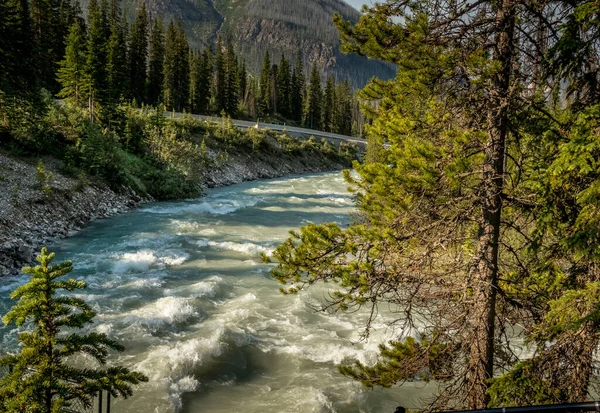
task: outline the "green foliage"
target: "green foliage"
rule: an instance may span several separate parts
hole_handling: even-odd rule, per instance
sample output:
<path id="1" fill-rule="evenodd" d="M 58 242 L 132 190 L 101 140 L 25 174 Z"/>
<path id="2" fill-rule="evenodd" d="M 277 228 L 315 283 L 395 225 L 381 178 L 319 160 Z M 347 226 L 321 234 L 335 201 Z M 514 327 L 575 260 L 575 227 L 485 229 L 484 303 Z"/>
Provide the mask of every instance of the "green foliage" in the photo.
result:
<path id="1" fill-rule="evenodd" d="M 384 362 L 379 362 L 369 368 L 356 360 L 354 366 L 340 365 L 339 370 L 342 374 L 359 381 L 367 387 L 371 388 L 377 385 L 388 388 L 399 382 L 411 381 L 416 379 L 426 382 L 433 380 L 446 380 L 453 375 L 452 369 L 453 353 L 446 344 L 437 342 L 440 338 L 430 339 L 422 337 L 418 340 L 412 337 L 408 337 L 403 341 L 391 341 L 388 346 L 383 344 L 379 345 L 380 354 Z"/>
<path id="2" fill-rule="evenodd" d="M 37 170 L 36 177 L 37 182 L 40 189 L 43 193 L 46 198 L 49 198 L 52 192 L 51 181 L 52 183 L 53 174 L 50 172 L 46 172 L 44 165 L 42 160 L 40 159 L 37 165 L 36 170 Z"/>
<path id="3" fill-rule="evenodd" d="M 86 288 L 85 282 L 72 279 L 61 279 L 73 269 L 70 261 L 51 265 L 55 255 L 43 248 L 37 259 L 40 265 L 33 267 L 24 267 L 23 272 L 31 276 L 30 281 L 13 292 L 10 298 L 19 300 L 3 318 L 5 324 L 14 324 L 25 329 L 18 335 L 22 348 L 20 354 L 7 356 L 0 359 L 0 365 L 13 367 L 11 373 L 0 380 L 0 405 L 5 412 L 61 412 L 77 401 L 90 408 L 93 399 L 99 390 L 109 391 L 113 396 L 128 397 L 132 395 L 132 386 L 148 380 L 144 375 L 121 366 L 105 368 L 77 368 L 71 361 L 74 356 L 81 355 L 101 366 L 105 365 L 110 350 L 123 351 L 123 346 L 102 333 L 82 333 L 78 331 L 90 325 L 96 314 L 86 302 L 70 295 L 56 295 L 62 291 L 71 292 Z"/>
<path id="4" fill-rule="evenodd" d="M 488 393 L 490 397 L 489 407 L 506 407 L 536 405 L 553 404 L 565 399 L 558 389 L 554 388 L 546 381 L 542 379 L 532 371 L 533 367 L 531 361 L 524 361 L 516 364 L 510 372 L 503 375 L 490 381 L 491 384 Z"/>

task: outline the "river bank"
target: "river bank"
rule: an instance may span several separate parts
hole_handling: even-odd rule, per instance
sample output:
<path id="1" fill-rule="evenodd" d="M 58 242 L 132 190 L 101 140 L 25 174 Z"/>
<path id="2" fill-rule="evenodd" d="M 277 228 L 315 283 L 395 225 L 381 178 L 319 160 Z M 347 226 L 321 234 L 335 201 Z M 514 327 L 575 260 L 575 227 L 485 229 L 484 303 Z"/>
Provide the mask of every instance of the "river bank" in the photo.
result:
<path id="1" fill-rule="evenodd" d="M 74 177 L 61 173 L 61 162 L 52 158 L 43 158 L 44 171 L 41 175 L 37 168 L 39 158 L 19 159 L 0 153 L 0 276 L 17 274 L 23 266 L 32 264 L 40 248 L 56 240 L 71 236 L 93 221 L 121 214 L 153 200 L 151 197 L 138 194 L 130 188 L 123 187 L 117 191 L 110 188 L 103 182 L 82 176 Z M 216 163 L 217 151 L 209 151 L 210 155 L 215 158 L 214 167 L 204 173 L 205 187 L 227 186 L 245 181 L 282 177 L 287 175 L 340 170 L 347 166 L 317 152 L 302 151 L 297 153 L 229 152 L 227 158 Z"/>

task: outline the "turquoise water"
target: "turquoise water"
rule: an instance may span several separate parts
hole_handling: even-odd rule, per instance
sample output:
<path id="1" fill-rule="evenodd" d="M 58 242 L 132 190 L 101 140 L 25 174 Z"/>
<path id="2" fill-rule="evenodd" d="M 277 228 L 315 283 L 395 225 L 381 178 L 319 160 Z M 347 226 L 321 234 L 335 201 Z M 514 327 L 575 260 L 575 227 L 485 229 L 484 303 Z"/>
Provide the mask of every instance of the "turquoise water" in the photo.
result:
<path id="1" fill-rule="evenodd" d="M 343 226 L 348 224 L 353 202 L 340 172 L 240 184 L 232 187 L 209 190 L 206 197 L 182 202 L 150 204 L 124 215 L 95 223 L 76 236 L 51 245 L 60 260 L 73 259 L 75 270 L 72 275 L 87 281 L 89 288 L 78 295 L 93 306 L 98 315 L 92 328 L 118 339 L 127 347 L 125 353 L 112 355 L 110 362 L 123 364 L 147 374 L 151 381 L 138 387 L 133 398 L 112 403 L 116 413 L 143 412 L 393 412 L 396 406 L 419 407 L 419 397 L 428 395 L 430 390 L 424 383 L 410 383 L 393 390 L 368 390 L 338 374 L 335 364 L 352 357 L 369 364 L 376 359 L 377 344 L 396 335 L 384 322 L 394 316 L 382 311 L 369 342 L 359 341 L 360 329 L 366 319 L 366 313 L 328 314 L 315 312 L 314 308 L 327 297 L 327 287 L 322 285 L 293 297 L 280 295 L 277 283 L 268 276 L 270 267 L 260 262 L 259 254 L 269 252 L 288 236 L 288 231 L 309 222 L 336 222 Z M 24 278 L 9 279 L 0 289 L 0 309 L 4 314 L 11 305 L 8 295 Z M 3 351 L 14 351 L 16 347 L 16 330 L 5 328 L 0 331 L 0 346 Z"/>

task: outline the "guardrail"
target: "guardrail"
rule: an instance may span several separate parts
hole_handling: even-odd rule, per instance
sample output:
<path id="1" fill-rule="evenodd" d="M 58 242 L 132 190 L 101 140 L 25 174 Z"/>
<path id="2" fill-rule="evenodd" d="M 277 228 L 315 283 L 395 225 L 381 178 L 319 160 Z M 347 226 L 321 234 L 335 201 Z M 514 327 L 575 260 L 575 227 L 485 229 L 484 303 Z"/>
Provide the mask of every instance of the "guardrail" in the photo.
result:
<path id="1" fill-rule="evenodd" d="M 538 413 L 569 413 L 592 412 L 600 412 L 600 401 L 594 401 L 590 402 L 558 404 L 547 405 L 525 406 L 499 408 L 472 410 L 452 410 L 437 413 Z M 405 413 L 406 409 L 402 406 L 398 406 L 394 413 Z"/>

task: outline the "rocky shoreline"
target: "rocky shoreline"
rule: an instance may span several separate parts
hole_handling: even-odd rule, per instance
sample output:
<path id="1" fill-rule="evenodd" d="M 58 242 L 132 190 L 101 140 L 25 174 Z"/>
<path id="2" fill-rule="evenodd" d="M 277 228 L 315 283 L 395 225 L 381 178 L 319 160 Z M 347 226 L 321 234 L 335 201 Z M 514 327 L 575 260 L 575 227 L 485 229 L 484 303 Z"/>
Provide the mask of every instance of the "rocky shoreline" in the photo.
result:
<path id="1" fill-rule="evenodd" d="M 154 199 L 140 196 L 127 187 L 117 193 L 101 182 L 66 176 L 60 173 L 60 162 L 50 158 L 43 159 L 46 180 L 41 178 L 32 160 L 19 160 L 0 153 L 0 276 L 17 275 L 23 266 L 31 265 L 40 249 L 56 240 L 71 236 L 93 221 L 108 218 L 128 211 Z M 283 158 L 275 158 L 266 154 L 241 154 L 233 155 L 221 166 L 205 174 L 206 187 L 213 187 L 230 185 L 245 181 L 274 178 L 295 174 L 320 172 L 343 169 L 344 165 L 331 160 L 319 154 L 298 156 L 287 155 Z"/>

